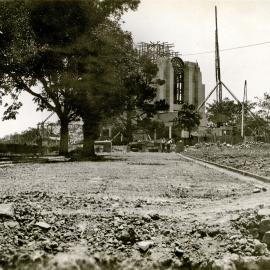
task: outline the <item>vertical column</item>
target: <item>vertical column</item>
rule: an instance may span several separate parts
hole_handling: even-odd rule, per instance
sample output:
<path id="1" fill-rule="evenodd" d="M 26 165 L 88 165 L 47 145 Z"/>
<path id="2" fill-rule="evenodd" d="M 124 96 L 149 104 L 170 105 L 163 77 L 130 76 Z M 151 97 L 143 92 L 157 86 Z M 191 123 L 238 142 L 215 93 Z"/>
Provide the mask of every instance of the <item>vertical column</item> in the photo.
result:
<path id="1" fill-rule="evenodd" d="M 194 67 L 194 63 L 189 62 L 185 62 L 184 79 L 184 102 L 191 104 L 194 104 L 194 97 L 195 97 L 194 93 L 195 89 L 194 76 L 195 69 Z"/>
<path id="2" fill-rule="evenodd" d="M 172 126 L 169 126 L 169 139 L 173 138 L 172 137 Z"/>
<path id="3" fill-rule="evenodd" d="M 196 106 L 194 107 L 198 107 L 198 105 L 202 103 L 204 100 L 204 95 L 203 91 L 202 78 L 201 73 L 199 67 L 197 69 L 197 75 L 196 73 L 197 79 L 196 77 L 197 81 L 196 94 L 197 99 L 194 105 Z"/>
<path id="4" fill-rule="evenodd" d="M 112 136 L 112 127 L 111 126 L 108 128 L 109 132 L 109 138 L 113 137 Z"/>
<path id="5" fill-rule="evenodd" d="M 159 58 L 158 61 L 158 73 L 157 75 L 158 79 L 165 80 L 165 82 L 166 82 L 165 73 L 166 66 L 166 62 L 164 58 Z M 161 85 L 158 86 L 157 99 L 166 99 L 166 93 L 165 95 L 166 89 L 166 83 L 165 84 Z"/>
<path id="6" fill-rule="evenodd" d="M 169 72 L 169 111 L 172 112 L 174 111 L 174 70 L 171 62 L 170 60 L 168 64 Z"/>
<path id="7" fill-rule="evenodd" d="M 187 63 L 185 63 L 184 74 L 184 102 L 187 103 L 189 102 L 189 68 Z"/>
<path id="8" fill-rule="evenodd" d="M 189 69 L 189 74 L 188 78 L 189 82 L 189 90 L 188 88 L 189 93 L 189 97 L 188 102 L 189 104 L 193 104 L 194 100 L 194 92 L 195 88 L 194 81 L 194 68 L 192 64 L 191 63 L 188 65 Z"/>

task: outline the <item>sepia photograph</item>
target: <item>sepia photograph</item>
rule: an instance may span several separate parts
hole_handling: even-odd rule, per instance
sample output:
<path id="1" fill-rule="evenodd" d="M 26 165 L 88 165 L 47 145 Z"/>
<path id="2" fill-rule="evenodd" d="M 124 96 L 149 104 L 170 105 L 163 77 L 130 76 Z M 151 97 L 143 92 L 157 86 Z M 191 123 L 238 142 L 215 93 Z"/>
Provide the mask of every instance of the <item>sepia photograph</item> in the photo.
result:
<path id="1" fill-rule="evenodd" d="M 0 270 L 270 270 L 270 15 L 270 0 L 0 0 Z"/>

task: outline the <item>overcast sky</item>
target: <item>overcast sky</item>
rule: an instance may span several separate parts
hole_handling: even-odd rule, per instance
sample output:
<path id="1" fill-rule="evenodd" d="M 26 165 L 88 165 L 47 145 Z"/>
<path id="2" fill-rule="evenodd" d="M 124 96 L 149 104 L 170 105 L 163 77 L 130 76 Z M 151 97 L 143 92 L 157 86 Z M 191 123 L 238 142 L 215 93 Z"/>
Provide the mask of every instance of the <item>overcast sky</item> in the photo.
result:
<path id="1" fill-rule="evenodd" d="M 215 85 L 215 76 L 214 53 L 193 55 L 185 55 L 205 51 L 214 50 L 214 37 L 215 27 L 214 8 L 216 4 L 218 8 L 219 40 L 220 50 L 224 49 L 252 44 L 266 42 L 270 42 L 270 1 L 258 0 L 251 1 L 239 0 L 228 1 L 192 0 L 141 0 L 141 3 L 137 11 L 128 13 L 123 18 L 124 22 L 123 29 L 131 31 L 135 42 L 148 41 L 163 41 L 175 44 L 175 50 L 179 52 L 184 61 L 197 61 L 201 69 L 202 73 L 203 82 L 206 86 L 206 96 Z M 222 80 L 234 93 L 238 98 L 242 100 L 244 80 L 247 80 L 248 88 L 248 98 L 252 99 L 256 96 L 263 96 L 263 92 L 270 92 L 270 43 L 264 45 L 221 52 L 221 72 Z M 47 117 L 48 113 L 37 113 L 29 95 L 23 95 L 24 106 L 21 110 L 16 120 L 1 122 L 0 137 L 14 132 L 23 130 L 31 126 L 36 126 L 36 123 Z"/>

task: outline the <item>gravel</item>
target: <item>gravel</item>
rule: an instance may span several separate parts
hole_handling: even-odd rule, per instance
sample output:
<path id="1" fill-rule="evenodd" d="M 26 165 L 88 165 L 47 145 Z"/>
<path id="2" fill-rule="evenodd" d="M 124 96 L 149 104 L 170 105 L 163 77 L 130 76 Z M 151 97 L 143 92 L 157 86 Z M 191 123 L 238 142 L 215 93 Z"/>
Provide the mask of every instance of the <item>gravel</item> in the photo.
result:
<path id="1" fill-rule="evenodd" d="M 81 269 L 218 269 L 219 265 L 247 264 L 247 258 L 259 257 L 258 266 L 268 262 L 269 253 L 262 228 L 267 222 L 265 221 L 270 213 L 267 205 L 261 206 L 261 194 L 253 193 L 254 185 L 199 166 L 180 159 L 178 155 L 152 153 L 124 155 L 120 153 L 113 162 L 81 162 L 54 164 L 20 164 L 2 171 L 5 178 L 5 184 L 1 190 L 0 205 L 9 205 L 13 215 L 2 216 L 0 220 L 0 266 L 4 269 L 64 270 Z M 137 164 L 138 160 L 143 164 L 153 160 L 165 165 L 152 166 L 142 165 L 132 165 L 127 163 Z"/>

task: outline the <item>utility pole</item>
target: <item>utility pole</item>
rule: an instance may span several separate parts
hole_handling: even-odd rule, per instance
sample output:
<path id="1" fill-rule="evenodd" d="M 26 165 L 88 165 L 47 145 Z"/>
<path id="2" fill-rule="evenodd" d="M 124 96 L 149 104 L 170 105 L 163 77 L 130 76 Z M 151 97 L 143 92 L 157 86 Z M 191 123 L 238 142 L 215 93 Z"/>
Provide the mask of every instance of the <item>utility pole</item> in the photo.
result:
<path id="1" fill-rule="evenodd" d="M 215 65 L 216 79 L 216 83 L 218 86 L 216 90 L 216 98 L 218 103 L 220 103 L 222 100 L 222 88 L 221 79 L 220 62 L 219 48 L 218 35 L 218 30 L 217 13 L 217 8 L 215 5 L 215 24 L 216 28 L 215 33 Z"/>
<path id="2" fill-rule="evenodd" d="M 242 106 L 242 115 L 241 130 L 241 136 L 244 140 L 244 134 L 245 136 L 244 132 L 245 112 L 245 106 L 247 103 L 247 82 L 245 79 L 244 88 L 244 92 Z"/>

